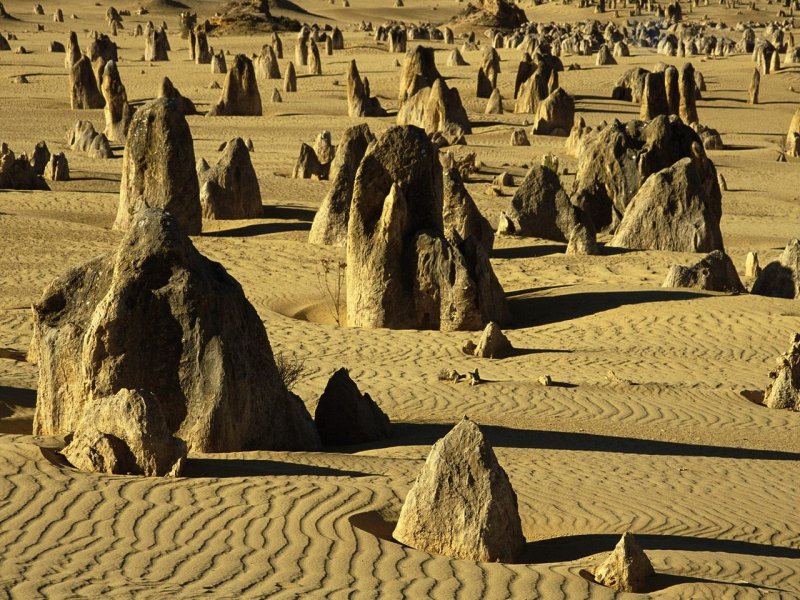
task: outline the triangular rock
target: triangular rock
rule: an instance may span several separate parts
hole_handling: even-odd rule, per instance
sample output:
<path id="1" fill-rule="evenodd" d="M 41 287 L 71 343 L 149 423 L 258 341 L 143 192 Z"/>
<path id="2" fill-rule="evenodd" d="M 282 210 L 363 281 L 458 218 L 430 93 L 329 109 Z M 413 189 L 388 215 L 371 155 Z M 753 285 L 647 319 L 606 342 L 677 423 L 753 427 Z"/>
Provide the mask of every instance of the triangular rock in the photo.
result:
<path id="1" fill-rule="evenodd" d="M 613 551 L 602 564 L 595 569 L 594 577 L 597 582 L 619 591 L 626 592 L 640 593 L 648 591 L 650 579 L 654 576 L 655 572 L 650 561 L 638 544 L 634 536 L 628 532 L 625 532 Z"/>
<path id="2" fill-rule="evenodd" d="M 505 472 L 498 462 L 493 450 L 476 424 L 465 417 L 446 436 L 435 443 L 405 500 L 393 535 L 396 540 L 411 547 L 431 553 L 467 560 L 486 562 L 513 562 L 519 559 L 525 543 L 519 515 L 516 495 Z"/>
<path id="3" fill-rule="evenodd" d="M 346 369 L 342 368 L 334 373 L 329 380 L 316 408 L 314 419 L 321 439 L 324 444 L 355 444 L 378 440 L 389 437 L 391 433 L 391 427 L 389 419 L 367 393 L 362 394 Z"/>

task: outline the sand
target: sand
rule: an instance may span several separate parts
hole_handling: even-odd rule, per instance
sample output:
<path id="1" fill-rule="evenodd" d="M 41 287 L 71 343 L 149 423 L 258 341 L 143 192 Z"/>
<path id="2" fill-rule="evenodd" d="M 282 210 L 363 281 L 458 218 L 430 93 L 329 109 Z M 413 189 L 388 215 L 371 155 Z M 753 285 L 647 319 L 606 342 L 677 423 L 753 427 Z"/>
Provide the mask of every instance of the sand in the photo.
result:
<path id="1" fill-rule="evenodd" d="M 47 283 L 69 267 L 114 248 L 121 235 L 111 229 L 117 207 L 121 159 L 98 161 L 68 149 L 63 136 L 76 120 L 89 118 L 101 130 L 102 111 L 70 111 L 63 54 L 48 54 L 47 45 L 76 29 L 83 47 L 90 29 L 106 30 L 105 8 L 74 0 L 45 4 L 46 16 L 34 16 L 31 2 L 7 0 L 4 7 L 21 20 L 0 22 L 0 32 L 13 31 L 32 55 L 0 54 L 0 138 L 19 153 L 44 139 L 52 151 L 66 151 L 74 180 L 52 184 L 53 192 L 0 192 L 0 596 L 12 598 L 557 598 L 610 598 L 614 594 L 584 577 L 628 529 L 636 533 L 659 574 L 652 598 L 800 598 L 800 414 L 766 409 L 754 401 L 767 384 L 770 367 L 800 326 L 798 301 L 660 288 L 671 263 L 692 264 L 699 256 L 664 252 L 605 252 L 603 256 L 565 256 L 565 245 L 528 238 L 498 238 L 491 262 L 509 297 L 515 325 L 505 330 L 518 352 L 505 360 L 481 360 L 462 355 L 460 346 L 479 334 L 347 329 L 336 324 L 318 280 L 322 259 L 343 260 L 345 250 L 307 245 L 309 225 L 330 183 L 289 178 L 301 144 L 327 128 L 336 140 L 352 122 L 346 115 L 345 67 L 353 57 L 385 107 L 396 108 L 397 59 L 350 25 L 365 20 L 446 21 L 461 5 L 407 0 L 405 8 L 392 8 L 393 0 L 352 0 L 350 9 L 316 0 L 297 0 L 311 15 L 283 10 L 279 14 L 343 26 L 347 49 L 322 58 L 324 75 L 309 78 L 299 66 L 298 93 L 283 94 L 283 104 L 267 103 L 274 82 L 259 82 L 265 110 L 264 117 L 189 118 L 197 156 L 215 162 L 218 144 L 234 136 L 250 137 L 265 206 L 265 219 L 206 223 L 195 245 L 235 275 L 265 323 L 274 349 L 305 358 L 308 375 L 294 388 L 312 411 L 332 371 L 344 365 L 397 425 L 395 437 L 383 443 L 310 453 L 256 452 L 190 456 L 185 477 L 163 480 L 76 472 L 56 454 L 64 439 L 31 436 L 38 371 L 23 359 L 31 337 L 30 307 Z M 726 249 L 743 275 L 745 253 L 758 250 L 762 265 L 776 258 L 789 238 L 800 237 L 799 162 L 777 163 L 778 150 L 799 99 L 800 69 L 796 65 L 762 78 L 759 106 L 745 104 L 752 60 L 744 55 L 714 60 L 692 59 L 710 88 L 698 105 L 701 122 L 720 130 L 727 149 L 708 153 L 728 182 L 722 226 Z M 426 554 L 391 541 L 391 524 L 432 443 L 465 414 L 483 426 L 517 493 L 527 548 L 523 564 L 479 564 Z M 531 115 L 486 116 L 474 88 L 479 52 L 465 52 L 468 67 L 445 67 L 448 48 L 436 41 L 438 69 L 459 89 L 475 128 L 458 154 L 473 150 L 486 167 L 467 184 L 480 209 L 494 225 L 511 200 L 488 193 L 493 175 L 507 169 L 520 179 L 547 151 L 559 155 L 569 186 L 577 163 L 563 152 L 563 138 L 532 136 L 532 147 L 510 148 L 510 132 Z M 131 102 L 151 98 L 165 74 L 203 111 L 219 97 L 209 65 L 193 65 L 177 32 L 177 10 L 154 6 L 152 15 L 126 17 L 120 36 L 120 72 Z M 638 106 L 608 99 L 615 80 L 629 67 L 684 62 L 636 48 L 616 66 L 594 67 L 594 57 L 564 57 L 583 69 L 559 74 L 588 124 L 637 117 Z M 168 21 L 172 51 L 168 63 L 141 63 L 145 40 L 128 34 L 147 19 Z M 591 19 L 589 8 L 525 4 L 530 20 Z M 501 50 L 500 88 L 510 111 L 519 51 Z M 267 37 L 210 37 L 215 50 L 255 53 Z M 486 383 L 474 387 L 437 381 L 440 369 L 478 369 Z M 761 11 L 738 14 L 717 5 L 701 11 L 728 20 L 774 18 L 777 7 L 759 3 Z M 214 2 L 187 1 L 204 18 L 218 8 Z M 293 55 L 294 34 L 286 34 L 281 72 Z M 376 133 L 394 124 L 390 118 L 365 119 Z M 51 22 L 56 7 L 64 9 L 65 24 Z M 11 76 L 27 74 L 29 85 L 10 84 Z M 552 388 L 536 383 L 544 373 L 553 377 Z"/>

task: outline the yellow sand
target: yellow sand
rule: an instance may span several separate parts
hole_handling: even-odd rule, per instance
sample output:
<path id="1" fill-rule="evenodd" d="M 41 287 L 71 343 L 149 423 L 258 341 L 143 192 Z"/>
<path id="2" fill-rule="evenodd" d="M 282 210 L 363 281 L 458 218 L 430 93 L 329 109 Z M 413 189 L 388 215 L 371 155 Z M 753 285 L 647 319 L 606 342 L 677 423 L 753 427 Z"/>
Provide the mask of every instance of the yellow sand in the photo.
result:
<path id="1" fill-rule="evenodd" d="M 0 588 L 4 597 L 185 598 L 609 598 L 613 594 L 583 577 L 627 529 L 636 533 L 659 573 L 654 598 L 800 598 L 800 414 L 767 409 L 751 401 L 765 387 L 773 361 L 800 327 L 799 302 L 753 296 L 725 296 L 659 288 L 670 264 L 694 262 L 698 256 L 656 252 L 621 252 L 589 257 L 566 257 L 564 245 L 532 239 L 497 239 L 493 262 L 518 326 L 506 330 L 519 355 L 500 361 L 469 359 L 459 348 L 478 334 L 346 329 L 335 325 L 317 278 L 322 258 L 343 259 L 344 250 L 307 245 L 309 225 L 329 183 L 288 178 L 302 142 L 329 128 L 335 141 L 352 122 L 346 115 L 345 66 L 353 57 L 386 108 L 395 108 L 399 58 L 350 26 L 364 19 L 447 20 L 464 5 L 409 0 L 400 10 L 389 0 L 350 0 L 350 9 L 316 0 L 297 0 L 314 16 L 277 11 L 306 21 L 339 22 L 348 48 L 323 59 L 323 77 L 310 77 L 298 66 L 298 92 L 269 105 L 273 82 L 259 82 L 266 112 L 262 118 L 189 118 L 197 156 L 216 161 L 218 144 L 234 136 L 252 137 L 267 219 L 206 223 L 196 246 L 235 275 L 266 324 L 274 349 L 303 356 L 310 373 L 296 388 L 312 412 L 330 373 L 343 365 L 398 425 L 396 437 L 384 444 L 320 453 L 258 452 L 190 457 L 186 478 L 163 480 L 79 473 L 58 459 L 59 440 L 31 437 L 37 380 L 36 367 L 21 360 L 31 339 L 30 305 L 49 281 L 69 267 L 114 248 L 121 235 L 110 230 L 116 212 L 121 160 L 95 161 L 66 147 L 64 135 L 77 119 L 90 119 L 102 129 L 102 111 L 70 111 L 64 56 L 46 52 L 51 39 L 65 43 L 72 28 L 84 47 L 91 29 L 106 31 L 104 6 L 76 0 L 61 1 L 67 22 L 53 24 L 54 3 L 45 3 L 46 17 L 32 15 L 33 0 L 6 0 L 6 9 L 22 20 L 0 22 L 0 32 L 12 31 L 32 54 L 0 53 L 0 139 L 21 153 L 43 138 L 52 151 L 67 151 L 73 181 L 53 184 L 53 192 L 0 192 L 0 559 Z M 722 227 L 727 249 L 742 274 L 747 251 L 758 251 L 763 265 L 776 258 L 789 238 L 800 237 L 800 173 L 797 161 L 775 162 L 800 89 L 797 66 L 762 78 L 760 106 L 744 104 L 753 64 L 747 55 L 716 60 L 692 59 L 710 87 L 698 107 L 701 121 L 720 130 L 728 149 L 709 154 L 727 181 Z M 383 539 L 432 443 L 465 413 L 483 426 L 516 490 L 528 548 L 525 565 L 478 564 L 431 555 Z M 155 8 L 151 15 L 126 17 L 119 38 L 121 75 L 131 101 L 151 99 L 165 74 L 203 110 L 219 96 L 208 84 L 225 78 L 187 60 L 186 44 L 177 34 L 177 9 Z M 448 48 L 436 42 L 438 67 L 460 91 L 475 128 L 462 152 L 475 151 L 485 167 L 467 186 L 492 224 L 511 201 L 487 192 L 494 174 L 507 169 L 518 178 L 548 150 L 559 155 L 570 186 L 576 161 L 564 155 L 562 138 L 532 137 L 533 147 L 510 148 L 510 132 L 526 115 L 485 116 L 474 89 L 479 52 L 464 53 L 470 67 L 445 67 Z M 638 116 L 638 106 L 608 99 L 616 78 L 630 66 L 683 62 L 638 49 L 616 66 L 594 67 L 594 57 L 563 57 L 583 69 L 561 73 L 560 84 L 577 98 L 577 111 L 590 123 Z M 170 25 L 171 62 L 142 63 L 144 40 L 129 34 L 147 18 Z M 592 11 L 552 4 L 525 8 L 532 21 L 591 19 Z M 500 88 L 510 111 L 519 51 L 502 49 Z M 437 381 L 440 369 L 477 369 L 488 383 L 475 387 Z M 255 54 L 267 37 L 211 38 L 216 49 Z M 760 3 L 762 11 L 740 14 L 715 5 L 701 11 L 728 20 L 774 18 L 778 6 Z M 281 71 L 293 56 L 294 34 L 286 34 Z M 214 14 L 215 2 L 189 2 L 204 18 Z M 367 120 L 376 134 L 393 124 L 392 117 Z M 10 84 L 10 76 L 27 73 L 30 85 Z M 536 379 L 548 373 L 558 385 L 543 388 Z"/>

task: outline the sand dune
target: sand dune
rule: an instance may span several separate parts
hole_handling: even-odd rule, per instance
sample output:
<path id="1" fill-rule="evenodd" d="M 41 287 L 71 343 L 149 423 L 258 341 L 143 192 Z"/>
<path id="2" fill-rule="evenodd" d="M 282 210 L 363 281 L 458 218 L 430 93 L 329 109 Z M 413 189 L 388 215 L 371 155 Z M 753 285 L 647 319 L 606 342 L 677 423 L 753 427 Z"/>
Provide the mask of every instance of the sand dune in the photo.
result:
<path id="1" fill-rule="evenodd" d="M 265 117 L 189 118 L 197 156 L 216 161 L 218 144 L 235 136 L 251 137 L 265 210 L 262 220 L 205 222 L 203 235 L 192 240 L 203 254 L 224 264 L 259 312 L 275 349 L 305 357 L 308 374 L 295 388 L 312 412 L 330 374 L 343 365 L 398 426 L 387 442 L 315 453 L 255 452 L 190 456 L 184 478 L 161 479 L 93 475 L 75 470 L 56 454 L 64 440 L 31 436 L 37 369 L 22 359 L 31 340 L 30 307 L 46 284 L 69 267 L 115 248 L 121 235 L 111 229 L 117 207 L 121 160 L 98 161 L 67 149 L 64 134 L 80 118 L 103 124 L 102 111 L 71 111 L 62 54 L 48 54 L 47 45 L 76 29 L 83 44 L 90 29 L 104 29 L 105 7 L 64 0 L 65 23 L 32 14 L 32 4 L 7 0 L 4 7 L 21 20 L 0 22 L 33 54 L 0 54 L 0 138 L 19 152 L 44 139 L 52 151 L 67 151 L 73 178 L 46 192 L 0 191 L 0 590 L 9 598 L 197 598 L 614 598 L 614 593 L 584 577 L 626 530 L 635 531 L 659 574 L 652 598 L 800 598 L 800 414 L 767 409 L 753 401 L 765 389 L 768 371 L 800 323 L 797 301 L 745 295 L 733 296 L 660 288 L 669 265 L 696 262 L 695 254 L 609 250 L 601 256 L 565 256 L 565 245 L 528 238 L 498 238 L 491 264 L 507 292 L 515 325 L 506 331 L 517 352 L 503 361 L 466 357 L 459 348 L 477 333 L 348 329 L 336 325 L 319 280 L 322 259 L 344 260 L 344 250 L 306 244 L 310 222 L 330 183 L 289 178 L 300 147 L 327 128 L 337 140 L 352 121 L 346 116 L 345 68 L 353 57 L 385 107 L 396 109 L 398 58 L 348 26 L 363 19 L 448 20 L 462 5 L 408 0 L 401 10 L 390 0 L 351 0 L 351 7 L 299 0 L 299 7 L 345 27 L 346 49 L 323 57 L 323 76 L 309 77 L 299 68 L 298 93 L 284 95 L 283 104 L 266 103 L 274 82 L 260 82 Z M 728 182 L 722 224 L 725 244 L 741 275 L 747 251 L 758 251 L 763 265 L 777 257 L 790 237 L 800 237 L 797 162 L 775 162 L 800 91 L 800 71 L 795 65 L 762 79 L 761 105 L 745 105 L 750 56 L 694 61 L 710 87 L 698 105 L 702 121 L 720 130 L 727 148 L 708 153 Z M 435 556 L 396 544 L 387 533 L 431 445 L 465 414 L 482 425 L 517 493 L 527 547 L 522 564 L 479 564 Z M 510 148 L 511 127 L 521 125 L 525 115 L 485 115 L 474 88 L 480 52 L 465 52 L 469 67 L 447 67 L 445 44 L 434 42 L 438 68 L 460 92 L 475 129 L 457 155 L 474 150 L 487 167 L 466 185 L 493 226 L 514 190 L 499 199 L 486 190 L 495 174 L 506 169 L 520 179 L 547 151 L 559 155 L 570 187 L 577 162 L 563 151 L 563 138 L 532 136 L 532 147 Z M 165 74 L 204 111 L 219 97 L 208 65 L 194 65 L 177 33 L 177 10 L 157 6 L 151 15 L 127 17 L 120 37 L 120 72 L 132 102 L 151 98 Z M 588 123 L 637 117 L 638 106 L 608 98 L 616 79 L 629 67 L 684 62 L 636 48 L 616 66 L 594 67 L 594 57 L 568 57 L 583 69 L 560 73 L 561 85 L 577 97 L 576 110 Z M 148 19 L 170 25 L 171 61 L 142 63 L 144 40 L 127 34 Z M 524 7 L 532 21 L 589 19 L 591 10 L 552 4 Z M 500 89 L 510 110 L 519 51 L 501 49 Z M 213 47 L 232 52 L 257 52 L 265 38 L 211 37 Z M 438 381 L 441 369 L 477 369 L 486 383 L 475 387 Z M 739 15 L 718 5 L 695 10 L 728 20 L 773 18 L 776 5 Z M 217 3 L 186 1 L 204 17 L 213 14 Z M 286 34 L 281 71 L 293 55 L 294 35 Z M 377 134 L 394 123 L 389 118 L 365 119 Z M 28 74 L 30 85 L 11 85 L 10 76 Z M 312 17 L 282 8 L 276 14 L 306 20 Z M 556 384 L 545 388 L 536 380 L 548 373 Z"/>

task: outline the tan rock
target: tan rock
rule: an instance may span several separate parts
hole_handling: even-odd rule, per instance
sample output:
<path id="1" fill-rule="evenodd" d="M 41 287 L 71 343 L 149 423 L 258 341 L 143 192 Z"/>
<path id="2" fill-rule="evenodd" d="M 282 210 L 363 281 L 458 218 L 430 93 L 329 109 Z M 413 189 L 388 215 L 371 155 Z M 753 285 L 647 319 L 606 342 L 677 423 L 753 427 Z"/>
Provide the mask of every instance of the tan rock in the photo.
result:
<path id="1" fill-rule="evenodd" d="M 212 105 L 208 113 L 211 116 L 262 116 L 262 105 L 252 61 L 246 55 L 240 54 L 235 57 L 232 66 L 227 74 L 220 99 L 216 104 Z"/>
<path id="2" fill-rule="evenodd" d="M 632 534 L 626 532 L 619 541 L 614 550 L 601 565 L 596 568 L 594 574 L 595 580 L 601 584 L 621 592 L 642 593 L 649 591 L 650 582 L 655 575 L 652 565 Z"/>
<path id="3" fill-rule="evenodd" d="M 525 542 L 519 517 L 516 495 L 506 474 L 498 462 L 491 447 L 476 424 L 465 417 L 443 438 L 434 444 L 420 473 L 406 497 L 393 536 L 399 542 L 426 552 L 466 560 L 485 562 L 513 562 L 519 558 Z"/>
<path id="4" fill-rule="evenodd" d="M 263 209 L 258 180 L 250 158 L 250 153 L 245 142 L 240 138 L 234 138 L 225 144 L 221 156 L 215 166 L 198 170 L 198 181 L 200 188 L 200 199 L 203 219 L 246 219 L 262 217 Z"/>

